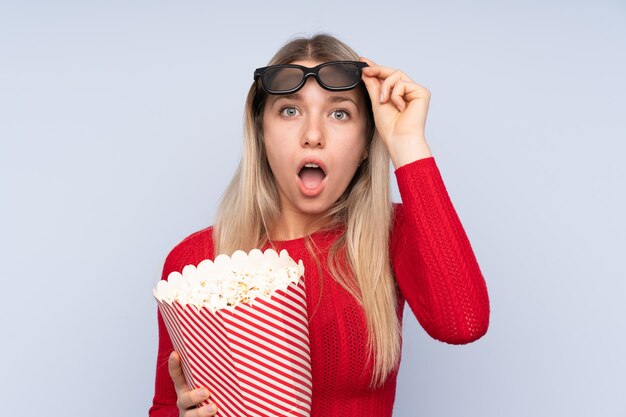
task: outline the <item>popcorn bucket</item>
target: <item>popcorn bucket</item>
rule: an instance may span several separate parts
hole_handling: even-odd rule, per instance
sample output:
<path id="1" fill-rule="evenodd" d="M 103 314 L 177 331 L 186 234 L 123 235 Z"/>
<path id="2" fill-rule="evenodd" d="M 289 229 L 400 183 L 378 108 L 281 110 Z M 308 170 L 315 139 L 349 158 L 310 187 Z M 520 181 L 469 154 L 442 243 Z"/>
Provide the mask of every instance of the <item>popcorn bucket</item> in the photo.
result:
<path id="1" fill-rule="evenodd" d="M 183 371 L 190 389 L 206 386 L 211 392 L 211 398 L 199 406 L 214 403 L 218 406 L 218 417 L 257 417 L 292 416 L 305 417 L 310 415 L 312 386 L 307 314 L 304 278 L 300 277 L 298 281 L 292 282 L 284 289 L 275 289 L 269 297 L 256 297 L 250 304 L 242 302 L 231 308 L 213 309 L 203 306 L 160 299 L 155 295 L 161 313 L 176 351 L 180 354 Z"/>

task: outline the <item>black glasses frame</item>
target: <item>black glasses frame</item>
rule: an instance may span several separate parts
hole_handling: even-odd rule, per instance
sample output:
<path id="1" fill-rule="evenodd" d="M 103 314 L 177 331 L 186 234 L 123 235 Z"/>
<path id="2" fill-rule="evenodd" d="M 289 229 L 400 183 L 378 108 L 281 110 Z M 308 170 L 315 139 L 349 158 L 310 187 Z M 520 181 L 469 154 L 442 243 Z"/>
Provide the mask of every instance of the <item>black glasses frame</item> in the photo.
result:
<path id="1" fill-rule="evenodd" d="M 361 80 L 362 72 L 362 68 L 369 66 L 366 62 L 356 61 L 330 61 L 318 65 L 314 67 L 307 67 L 295 64 L 284 64 L 274 65 L 258 68 L 254 72 L 254 81 L 261 77 L 261 83 L 263 88 L 267 93 L 276 95 L 293 93 L 299 90 L 305 83 L 308 76 L 314 76 L 321 87 L 330 91 L 343 91 L 355 88 Z M 326 66 L 338 64 L 354 64 L 357 68 L 357 82 L 347 86 L 335 87 L 327 85 L 322 81 L 319 75 L 320 69 Z M 301 70 L 303 74 L 302 79 L 298 85 L 291 89 L 287 90 L 272 90 L 266 87 L 266 83 L 264 79 L 264 74 L 269 69 L 276 69 L 279 68 L 296 68 Z"/>

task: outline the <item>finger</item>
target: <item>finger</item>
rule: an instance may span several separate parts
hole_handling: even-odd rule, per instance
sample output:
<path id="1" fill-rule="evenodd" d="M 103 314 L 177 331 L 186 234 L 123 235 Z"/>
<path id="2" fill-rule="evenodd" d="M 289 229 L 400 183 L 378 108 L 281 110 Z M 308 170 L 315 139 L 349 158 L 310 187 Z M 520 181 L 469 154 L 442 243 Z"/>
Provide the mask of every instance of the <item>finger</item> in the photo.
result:
<path id="1" fill-rule="evenodd" d="M 174 350 L 170 355 L 168 362 L 168 368 L 171 379 L 172 378 L 177 394 L 178 395 L 189 390 L 181 367 L 180 358 L 179 354 Z"/>
<path id="2" fill-rule="evenodd" d="M 391 92 L 390 100 L 398 107 L 399 111 L 403 111 L 406 107 L 406 103 L 403 97 L 406 91 L 406 81 L 400 80 L 393 86 L 393 90 Z"/>
<path id="3" fill-rule="evenodd" d="M 383 80 L 381 85 L 380 98 L 380 102 L 383 103 L 386 101 L 389 96 L 389 92 L 394 86 L 398 81 L 402 79 L 403 75 L 402 71 L 395 71 Z M 409 80 L 404 80 L 407 81 Z"/>
<path id="4" fill-rule="evenodd" d="M 400 78 L 409 81 L 413 81 L 408 75 L 401 71 L 392 68 L 374 65 L 363 68 L 362 70 L 364 74 L 371 77 L 375 77 L 385 79 L 390 76 L 396 72 L 401 74 Z"/>
<path id="5" fill-rule="evenodd" d="M 374 73 L 379 74 L 380 71 L 386 69 L 390 73 L 394 71 L 390 68 L 383 67 L 378 65 L 373 61 L 367 58 L 363 57 L 359 57 L 359 60 L 368 64 L 368 67 L 365 67 L 361 70 L 366 71 L 368 71 L 366 73 L 371 76 L 374 76 Z M 374 70 L 375 68 L 375 71 L 371 71 Z"/>
<path id="6" fill-rule="evenodd" d="M 362 71 L 365 74 L 372 77 L 376 77 L 381 78 L 383 79 L 387 77 L 392 73 L 393 73 L 394 69 L 386 67 L 384 67 L 376 65 L 371 65 L 363 68 Z"/>
<path id="7" fill-rule="evenodd" d="M 206 406 L 189 410 L 183 413 L 181 417 L 202 417 L 213 416 L 218 412 L 217 407 L 213 404 L 211 404 Z"/>
<path id="8" fill-rule="evenodd" d="M 425 87 L 416 83 L 413 82 L 409 83 L 405 83 L 405 88 L 404 99 L 408 102 L 417 99 L 421 99 L 429 101 L 431 96 L 431 92 Z"/>
<path id="9" fill-rule="evenodd" d="M 359 57 L 359 61 L 364 62 L 365 62 L 369 65 L 368 67 L 364 67 L 363 70 L 367 70 L 371 72 L 381 71 L 384 72 L 391 74 L 394 70 L 391 68 L 380 66 L 373 61 L 365 57 Z M 403 78 L 409 81 L 413 81 L 409 76 L 404 73 L 403 72 L 404 77 Z M 374 67 L 376 71 L 371 71 L 371 69 L 374 69 Z M 371 74 L 367 74 L 371 76 L 373 75 Z"/>
<path id="10" fill-rule="evenodd" d="M 205 400 L 210 397 L 210 392 L 205 388 L 199 388 L 180 394 L 178 397 L 177 405 L 179 409 L 185 409 L 197 406 L 199 404 Z"/>

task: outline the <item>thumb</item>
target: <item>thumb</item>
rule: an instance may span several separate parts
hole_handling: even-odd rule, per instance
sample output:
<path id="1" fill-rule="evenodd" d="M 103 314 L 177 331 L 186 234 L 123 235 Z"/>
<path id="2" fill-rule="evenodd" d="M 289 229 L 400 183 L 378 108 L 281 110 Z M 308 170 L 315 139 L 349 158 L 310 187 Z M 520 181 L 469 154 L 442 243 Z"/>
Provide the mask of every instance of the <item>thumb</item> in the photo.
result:
<path id="1" fill-rule="evenodd" d="M 168 366 L 169 372 L 175 386 L 175 390 L 179 396 L 181 392 L 189 391 L 182 369 L 180 361 L 180 356 L 176 351 L 172 351 L 168 361 Z"/>

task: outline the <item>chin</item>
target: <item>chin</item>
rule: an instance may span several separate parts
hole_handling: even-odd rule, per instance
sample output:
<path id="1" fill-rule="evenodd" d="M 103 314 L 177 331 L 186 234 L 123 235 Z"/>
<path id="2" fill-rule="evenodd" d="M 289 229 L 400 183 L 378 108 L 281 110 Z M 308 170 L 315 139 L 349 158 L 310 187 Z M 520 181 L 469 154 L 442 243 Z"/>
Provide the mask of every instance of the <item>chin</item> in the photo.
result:
<path id="1" fill-rule="evenodd" d="M 332 206 L 334 202 L 324 201 L 303 201 L 298 204 L 297 208 L 300 212 L 308 214 L 320 214 L 326 211 Z"/>
<path id="2" fill-rule="evenodd" d="M 324 205 L 314 204 L 316 205 L 309 205 L 305 204 L 303 205 L 298 207 L 299 211 L 306 214 L 310 214 L 312 215 L 324 213 L 331 205 L 328 204 Z"/>

